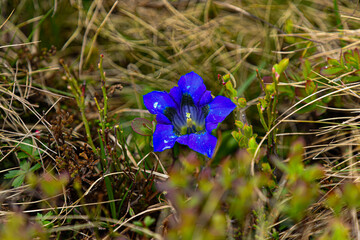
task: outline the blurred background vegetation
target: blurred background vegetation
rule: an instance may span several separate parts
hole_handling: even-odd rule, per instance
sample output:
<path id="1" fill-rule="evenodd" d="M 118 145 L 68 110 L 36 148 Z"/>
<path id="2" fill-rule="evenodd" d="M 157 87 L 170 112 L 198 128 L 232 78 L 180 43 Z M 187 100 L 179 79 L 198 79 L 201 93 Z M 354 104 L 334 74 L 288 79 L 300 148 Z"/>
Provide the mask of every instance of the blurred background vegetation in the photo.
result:
<path id="1" fill-rule="evenodd" d="M 360 239 L 359 212 L 360 203 L 358 131 L 360 58 L 358 49 L 360 17 L 358 1 L 345 0 L 295 1 L 281 0 L 227 1 L 203 0 L 130 0 L 126 1 L 100 0 L 1 0 L 0 5 L 0 176 L 1 180 L 0 199 L 0 239 Z M 168 91 L 177 84 L 179 77 L 191 71 L 198 73 L 214 96 L 226 95 L 239 106 L 217 129 L 218 145 L 214 158 L 210 160 L 182 146 L 159 153 L 152 152 L 152 136 L 135 130 L 133 118 L 142 117 L 150 130 L 154 117 L 144 108 L 142 96 L 152 90 Z"/>

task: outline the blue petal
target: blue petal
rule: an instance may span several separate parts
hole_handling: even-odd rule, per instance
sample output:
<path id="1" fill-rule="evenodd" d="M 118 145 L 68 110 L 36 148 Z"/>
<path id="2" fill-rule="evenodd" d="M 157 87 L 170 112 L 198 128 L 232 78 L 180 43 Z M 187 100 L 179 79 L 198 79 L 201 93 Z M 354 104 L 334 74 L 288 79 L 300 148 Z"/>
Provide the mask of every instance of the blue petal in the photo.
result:
<path id="1" fill-rule="evenodd" d="M 178 82 L 179 87 L 184 95 L 184 93 L 186 93 L 190 94 L 192 96 L 193 100 L 196 105 L 200 102 L 199 101 L 205 92 L 206 91 L 206 87 L 203 82 L 203 80 L 199 75 L 194 72 L 190 72 L 185 75 L 181 76 L 180 80 Z"/>
<path id="2" fill-rule="evenodd" d="M 144 104 L 149 111 L 150 113 L 154 114 L 163 113 L 166 108 L 168 107 L 172 107 L 177 108 L 176 104 L 172 98 L 167 92 L 163 91 L 164 92 L 158 91 L 153 91 L 143 96 L 143 98 Z"/>
<path id="3" fill-rule="evenodd" d="M 174 134 L 173 127 L 172 125 L 157 124 L 155 131 L 153 135 L 153 141 L 154 151 L 159 152 L 173 147 L 178 137 Z"/>
<path id="4" fill-rule="evenodd" d="M 191 149 L 204 155 L 207 155 L 210 159 L 212 156 L 217 143 L 217 138 L 214 136 L 205 131 L 204 133 L 200 134 L 194 133 L 189 135 L 185 135 L 178 138 L 177 141 L 181 144 L 187 145 Z"/>
<path id="5" fill-rule="evenodd" d="M 205 120 L 206 124 L 206 129 L 209 133 L 210 132 L 214 129 L 218 127 L 216 126 L 221 122 L 235 109 L 236 105 L 228 98 L 222 96 L 218 96 L 214 98 L 214 100 L 208 105 L 209 107 L 209 112 Z"/>
<path id="6" fill-rule="evenodd" d="M 205 92 L 199 101 L 198 106 L 202 106 L 210 103 L 213 99 L 211 95 L 211 91 L 205 91 Z"/>
<path id="7" fill-rule="evenodd" d="M 171 122 L 164 114 L 158 113 L 156 116 L 156 120 L 158 124 L 169 124 L 167 125 L 171 124 Z"/>
<path id="8" fill-rule="evenodd" d="M 182 105 L 181 104 L 182 94 L 183 96 L 182 90 L 178 87 L 174 87 L 170 90 L 169 94 L 173 99 L 175 103 L 177 103 L 178 106 Z"/>

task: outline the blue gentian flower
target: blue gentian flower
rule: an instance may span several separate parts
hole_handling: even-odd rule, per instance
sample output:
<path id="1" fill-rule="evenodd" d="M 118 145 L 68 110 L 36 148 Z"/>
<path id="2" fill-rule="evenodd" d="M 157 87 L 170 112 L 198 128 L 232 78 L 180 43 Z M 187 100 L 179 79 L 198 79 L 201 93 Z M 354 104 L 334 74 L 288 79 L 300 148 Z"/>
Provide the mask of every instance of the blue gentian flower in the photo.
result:
<path id="1" fill-rule="evenodd" d="M 153 137 L 153 141 L 154 151 L 162 151 L 173 147 L 176 142 L 189 146 L 193 150 L 205 155 L 212 157 L 217 142 L 217 138 L 211 134 L 212 130 L 216 129 L 219 123 L 221 122 L 235 109 L 236 105 L 229 99 L 222 96 L 218 96 L 213 99 L 210 91 L 206 90 L 203 80 L 199 75 L 194 72 L 190 72 L 180 78 L 177 87 L 173 87 L 169 93 L 162 91 L 153 91 L 143 96 L 144 103 L 149 112 L 156 115 L 157 125 Z"/>

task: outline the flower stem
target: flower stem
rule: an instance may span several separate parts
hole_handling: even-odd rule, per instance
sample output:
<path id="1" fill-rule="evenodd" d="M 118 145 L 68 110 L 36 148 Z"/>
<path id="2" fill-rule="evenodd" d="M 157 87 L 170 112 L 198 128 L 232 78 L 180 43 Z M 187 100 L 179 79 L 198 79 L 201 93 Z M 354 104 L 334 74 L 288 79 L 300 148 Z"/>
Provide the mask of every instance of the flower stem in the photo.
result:
<path id="1" fill-rule="evenodd" d="M 82 90 L 77 81 L 71 74 L 69 69 L 67 65 L 62 61 L 60 61 L 60 63 L 64 69 L 66 74 L 65 78 L 68 82 L 70 84 L 70 88 L 79 108 L 81 113 L 81 117 L 84 124 L 85 130 L 87 137 L 87 142 L 97 156 L 99 155 L 98 151 L 94 144 L 92 139 L 88 120 L 87 120 L 85 112 L 85 97 L 84 90 Z M 84 85 L 81 87 L 83 88 L 86 86 Z"/>

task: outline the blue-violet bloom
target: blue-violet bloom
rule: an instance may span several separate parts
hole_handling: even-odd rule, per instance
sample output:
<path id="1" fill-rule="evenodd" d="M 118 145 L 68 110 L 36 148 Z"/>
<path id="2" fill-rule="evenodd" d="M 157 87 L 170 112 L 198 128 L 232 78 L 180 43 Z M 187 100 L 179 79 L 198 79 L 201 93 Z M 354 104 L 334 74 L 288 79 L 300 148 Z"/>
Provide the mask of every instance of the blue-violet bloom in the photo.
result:
<path id="1" fill-rule="evenodd" d="M 218 96 L 213 99 L 210 91 L 206 90 L 203 80 L 199 75 L 194 72 L 190 72 L 179 79 L 178 86 L 171 89 L 169 93 L 162 91 L 153 91 L 143 96 L 144 103 L 149 112 L 156 115 L 157 125 L 153 137 L 153 141 L 154 151 L 162 151 L 173 147 L 176 142 L 189 146 L 193 150 L 205 155 L 212 157 L 217 142 L 217 138 L 211 134 L 212 130 L 216 129 L 219 123 L 221 122 L 235 109 L 236 105 L 229 99 L 222 96 Z"/>

